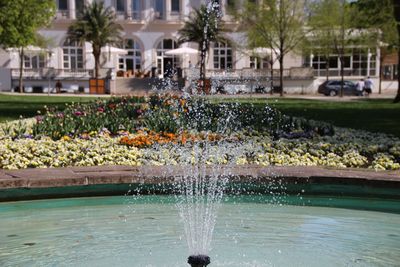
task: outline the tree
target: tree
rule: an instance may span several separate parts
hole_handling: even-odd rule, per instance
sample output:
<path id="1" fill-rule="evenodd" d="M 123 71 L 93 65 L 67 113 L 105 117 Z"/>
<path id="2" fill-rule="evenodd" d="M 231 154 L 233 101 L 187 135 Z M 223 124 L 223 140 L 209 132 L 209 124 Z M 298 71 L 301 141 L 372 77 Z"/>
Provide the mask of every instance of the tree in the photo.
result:
<path id="1" fill-rule="evenodd" d="M 180 36 L 179 43 L 190 42 L 194 42 L 198 44 L 200 51 L 200 80 L 202 83 L 203 93 L 205 88 L 206 70 L 206 58 L 211 42 L 216 42 L 227 41 L 222 34 L 221 19 L 218 13 L 216 8 L 212 5 L 207 6 L 202 5 L 199 9 L 195 9 L 194 11 L 184 25 L 178 32 Z"/>
<path id="2" fill-rule="evenodd" d="M 379 84 L 379 93 L 381 93 L 381 86 L 382 64 L 384 59 L 387 55 L 392 53 L 396 50 L 398 50 L 398 35 L 396 27 L 396 21 L 393 15 L 393 5 L 392 0 L 383 0 L 379 1 L 373 0 L 359 0 L 355 3 L 359 15 L 357 20 L 357 28 L 364 28 L 371 32 L 371 42 L 369 42 L 371 46 L 380 47 L 380 68 L 379 73 L 380 77 Z"/>
<path id="3" fill-rule="evenodd" d="M 117 24 L 115 20 L 115 14 L 111 7 L 105 8 L 103 2 L 94 2 L 85 6 L 81 14 L 78 15 L 77 19 L 68 29 L 67 35 L 70 40 L 77 41 L 81 43 L 86 41 L 92 43 L 93 54 L 95 61 L 95 78 L 99 79 L 99 71 L 101 48 L 107 45 L 116 45 L 120 44 L 122 40 L 121 33 L 122 29 L 121 25 Z"/>
<path id="4" fill-rule="evenodd" d="M 397 46 L 398 60 L 398 66 L 400 66 L 400 1 L 396 0 L 393 0 L 393 5 L 394 17 L 396 21 L 396 26 L 398 34 Z M 398 85 L 398 89 L 397 94 L 394 100 L 395 103 L 399 103 L 400 101 L 400 75 L 399 70 L 397 74 Z"/>
<path id="5" fill-rule="evenodd" d="M 326 30 L 327 27 L 324 25 L 332 25 L 336 22 L 333 21 L 335 18 L 331 16 L 331 8 L 329 3 L 322 7 L 318 7 L 318 2 L 313 2 L 310 6 L 310 11 L 312 15 L 309 18 L 307 25 L 311 29 L 312 29 L 303 41 L 303 53 L 312 54 L 322 57 L 325 61 L 326 80 L 329 80 L 330 58 L 332 54 L 334 54 L 335 50 L 332 44 L 332 34 L 330 30 Z M 324 26 L 320 27 L 322 23 Z"/>
<path id="6" fill-rule="evenodd" d="M 279 77 L 280 81 L 280 93 L 283 97 L 283 80 L 284 58 L 287 54 L 295 49 L 303 39 L 307 31 L 304 27 L 304 7 L 305 1 L 281 0 L 265 0 L 257 4 L 250 1 L 245 5 L 241 12 L 239 12 L 236 17 L 240 19 L 242 23 L 242 27 L 246 30 L 249 42 L 256 46 L 267 47 L 272 49 L 278 60 L 280 67 Z"/>
<path id="7" fill-rule="evenodd" d="M 341 87 L 340 94 L 341 98 L 343 95 L 345 55 L 348 48 L 359 39 L 361 31 L 355 33 L 353 25 L 354 20 L 357 20 L 352 5 L 345 0 L 322 0 L 314 3 L 311 9 L 310 23 L 309 24 L 313 33 L 315 33 L 317 37 L 323 39 L 325 44 L 331 43 L 332 50 L 338 55 L 340 64 Z M 328 47 L 327 51 L 329 51 Z"/>
<path id="8" fill-rule="evenodd" d="M 20 62 L 20 66 L 19 88 L 20 92 L 23 92 L 23 69 L 24 49 L 30 45 L 35 45 L 42 40 L 38 36 L 37 32 L 40 28 L 48 26 L 55 14 L 55 4 L 53 0 L 15 0 L 11 1 L 7 0 L 0 0 L 0 44 L 5 48 L 18 48 Z"/>

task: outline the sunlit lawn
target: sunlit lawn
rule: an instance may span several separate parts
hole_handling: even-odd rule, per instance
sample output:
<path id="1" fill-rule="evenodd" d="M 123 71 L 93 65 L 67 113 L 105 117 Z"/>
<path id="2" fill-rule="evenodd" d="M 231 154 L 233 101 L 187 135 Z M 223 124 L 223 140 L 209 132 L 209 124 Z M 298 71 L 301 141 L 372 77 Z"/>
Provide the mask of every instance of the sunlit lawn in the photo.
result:
<path id="1" fill-rule="evenodd" d="M 26 95 L 22 96 L 18 95 L 12 95 L 0 94 L 0 122 L 12 120 L 17 119 L 21 116 L 25 118 L 32 117 L 36 115 L 38 110 L 43 111 L 45 105 L 49 107 L 53 107 L 57 106 L 61 108 L 63 107 L 65 103 L 78 102 L 87 102 L 96 99 L 95 97 L 79 96 L 64 96 L 60 95 L 56 96 L 49 96 L 45 95 L 41 96 L 32 96 Z"/>
<path id="2" fill-rule="evenodd" d="M 272 106 L 277 108 L 285 114 L 317 120 L 329 122 L 336 126 L 368 130 L 368 131 L 389 133 L 400 137 L 400 104 L 393 104 L 391 99 L 365 99 L 345 101 L 314 100 L 285 98 L 264 98 L 260 99 L 242 98 L 226 100 L 221 101 L 237 101 L 245 103 L 253 103 L 256 105 L 267 103 Z"/>

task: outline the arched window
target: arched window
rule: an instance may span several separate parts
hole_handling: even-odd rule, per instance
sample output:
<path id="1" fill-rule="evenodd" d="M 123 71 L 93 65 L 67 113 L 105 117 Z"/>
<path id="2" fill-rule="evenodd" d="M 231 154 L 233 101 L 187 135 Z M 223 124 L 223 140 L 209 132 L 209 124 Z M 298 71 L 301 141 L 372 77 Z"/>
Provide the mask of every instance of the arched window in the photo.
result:
<path id="1" fill-rule="evenodd" d="M 169 71 L 167 67 L 172 66 L 172 68 L 176 69 L 177 65 L 177 57 L 175 56 L 171 56 L 165 55 L 166 51 L 178 48 L 177 42 L 172 39 L 163 39 L 163 40 L 159 42 L 156 49 L 157 57 L 157 73 L 160 75 L 164 75 L 165 71 Z"/>
<path id="2" fill-rule="evenodd" d="M 214 69 L 232 69 L 233 65 L 232 64 L 232 48 L 226 43 L 221 43 L 223 42 L 219 43 L 215 43 L 214 46 L 213 63 Z"/>
<path id="3" fill-rule="evenodd" d="M 76 70 L 77 69 L 83 69 L 83 50 L 82 46 L 80 46 L 78 42 L 74 41 L 69 40 L 71 39 L 66 39 L 66 40 L 63 45 L 62 50 L 63 48 L 63 68 L 66 69 Z"/>
<path id="4" fill-rule="evenodd" d="M 128 51 L 127 55 L 120 56 L 119 61 L 119 69 L 122 70 L 126 71 L 133 70 L 131 71 L 137 70 L 141 70 L 142 66 L 142 52 L 141 47 L 139 42 L 133 39 L 126 39 L 124 42 L 124 48 Z"/>

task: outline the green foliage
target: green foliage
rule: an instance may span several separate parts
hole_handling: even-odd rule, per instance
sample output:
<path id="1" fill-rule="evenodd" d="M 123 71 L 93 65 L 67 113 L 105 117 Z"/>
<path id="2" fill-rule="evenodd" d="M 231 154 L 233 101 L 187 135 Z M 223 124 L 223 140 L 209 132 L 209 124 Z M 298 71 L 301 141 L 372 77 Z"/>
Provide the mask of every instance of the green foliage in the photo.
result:
<path id="1" fill-rule="evenodd" d="M 71 24 L 68 30 L 68 37 L 72 40 L 82 42 L 86 41 L 91 43 L 93 48 L 93 53 L 95 60 L 95 77 L 99 78 L 99 61 L 101 52 L 101 48 L 107 45 L 119 45 L 122 40 L 121 34 L 122 26 L 115 22 L 115 13 L 111 7 L 104 8 L 104 2 L 97 3 L 95 0 L 94 2 L 86 6 L 75 22 Z"/>
<path id="2" fill-rule="evenodd" d="M 355 28 L 354 21 L 357 20 L 358 14 L 355 9 L 354 6 L 345 0 L 322 0 L 320 1 L 314 2 L 310 9 L 311 13 L 308 23 L 312 33 L 310 37 L 311 43 L 316 42 L 318 48 L 318 42 L 321 46 L 321 52 L 327 57 L 331 53 L 337 54 L 341 63 L 340 66 L 340 70 L 342 81 L 344 78 L 344 56 L 348 48 L 355 45 L 360 45 L 360 41 L 363 36 L 363 31 L 354 32 Z M 340 92 L 341 98 L 343 95 L 343 82 Z"/>
<path id="3" fill-rule="evenodd" d="M 24 47 L 35 44 L 37 37 L 37 32 L 40 28 L 48 26 L 55 13 L 55 1 L 51 0 L 0 0 L 0 44 L 6 47 L 15 47 L 17 48 Z"/>
<path id="4" fill-rule="evenodd" d="M 202 5 L 199 9 L 195 9 L 183 26 L 184 27 L 177 32 L 180 34 L 179 43 L 189 42 L 193 42 L 197 43 L 201 52 L 200 65 L 201 66 L 200 73 L 200 79 L 205 79 L 205 61 L 207 52 L 209 48 L 210 42 L 217 42 L 226 41 L 222 34 L 223 30 L 221 23 L 221 19 L 218 13 L 213 9 L 208 9 L 206 6 Z"/>
<path id="5" fill-rule="evenodd" d="M 24 52 L 23 48 L 29 45 L 36 45 L 42 40 L 37 32 L 41 28 L 48 26 L 55 14 L 55 2 L 52 0 L 0 0 L 0 46 L 7 47 L 19 48 L 20 66 L 19 88 L 22 93 L 23 83 L 22 75 L 23 69 L 23 62 Z"/>
<path id="6" fill-rule="evenodd" d="M 390 50 L 398 46 L 398 35 L 396 27 L 396 21 L 393 15 L 393 5 L 392 0 L 383 0 L 379 1 L 373 0 L 358 0 L 355 4 L 355 6 L 359 15 L 355 21 L 357 27 L 367 29 L 371 31 L 378 31 L 378 36 L 374 39 L 377 41 L 383 42 L 386 47 Z"/>
<path id="7" fill-rule="evenodd" d="M 250 132 L 257 131 L 267 134 L 276 138 L 284 137 L 288 138 L 309 137 L 315 134 L 322 135 L 333 135 L 333 127 L 329 124 L 311 121 L 304 119 L 286 116 L 277 110 L 268 106 L 256 106 L 249 104 L 227 103 L 213 104 L 200 98 L 193 98 L 185 99 L 174 97 L 162 97 L 155 95 L 149 101 L 150 104 L 143 117 L 143 125 L 150 130 L 157 132 L 163 132 L 178 133 L 184 131 L 209 131 L 222 134 L 230 134 L 238 131 L 245 130 Z"/>
<path id="8" fill-rule="evenodd" d="M 223 134 L 230 134 L 238 131 L 245 130 L 249 132 L 258 131 L 277 138 L 283 137 L 287 138 L 310 137 L 314 135 L 333 135 L 333 128 L 329 124 L 312 122 L 307 120 L 286 116 L 277 110 L 268 106 L 257 106 L 246 104 L 227 103 L 213 104 L 201 98 L 182 98 L 175 96 L 164 96 L 154 95 L 144 104 L 144 98 L 114 98 L 107 101 L 98 100 L 94 102 L 68 105 L 63 111 L 49 109 L 44 116 L 37 116 L 37 122 L 32 129 L 35 137 L 45 135 L 57 140 L 65 136 L 74 137 L 83 137 L 97 134 L 101 132 L 116 135 L 122 132 L 128 132 L 132 133 L 143 128 L 156 132 L 179 133 L 185 131 L 193 131 L 197 132 L 206 131 Z"/>
<path id="9" fill-rule="evenodd" d="M 143 98 L 122 98 L 106 100 L 98 100 L 84 104 L 80 103 L 74 104 L 67 104 L 65 109 L 61 111 L 54 109 L 48 109 L 44 116 L 37 116 L 37 122 L 33 128 L 33 135 L 38 136 L 45 135 L 57 140 L 64 136 L 76 137 L 84 135 L 95 135 L 100 132 L 104 132 L 112 134 L 117 134 L 121 131 L 126 131 L 133 132 L 139 122 L 138 119 L 142 113 L 141 103 L 144 101 Z"/>
<path id="10" fill-rule="evenodd" d="M 284 57 L 290 52 L 295 50 L 306 35 L 308 30 L 304 28 L 305 16 L 305 4 L 303 1 L 283 0 L 266 0 L 259 3 L 248 2 L 241 12 L 236 13 L 236 18 L 240 20 L 247 34 L 249 45 L 251 47 L 267 47 L 272 49 L 279 62 L 280 68 L 280 84 L 283 85 L 283 79 Z M 283 95 L 283 88 L 280 93 Z"/>

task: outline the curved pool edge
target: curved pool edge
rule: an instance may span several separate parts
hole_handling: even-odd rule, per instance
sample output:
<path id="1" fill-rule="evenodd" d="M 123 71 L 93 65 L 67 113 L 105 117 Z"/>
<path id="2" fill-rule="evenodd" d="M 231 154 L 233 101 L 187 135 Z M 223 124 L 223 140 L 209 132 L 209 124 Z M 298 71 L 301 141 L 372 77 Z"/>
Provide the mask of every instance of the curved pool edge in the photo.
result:
<path id="1" fill-rule="evenodd" d="M 118 195 L 125 194 L 130 190 L 139 190 L 143 193 L 170 193 L 170 185 L 174 177 L 182 174 L 184 166 L 95 166 L 93 167 L 78 167 L 39 169 L 5 170 L 0 170 L 0 201 L 10 201 L 49 198 Z M 400 171 L 378 171 L 366 169 L 339 169 L 305 166 L 270 166 L 266 167 L 253 165 L 211 166 L 207 171 L 218 174 L 230 175 L 232 176 L 230 190 L 246 189 L 246 191 L 269 191 L 283 191 L 290 194 L 324 195 L 372 197 L 400 199 Z"/>

